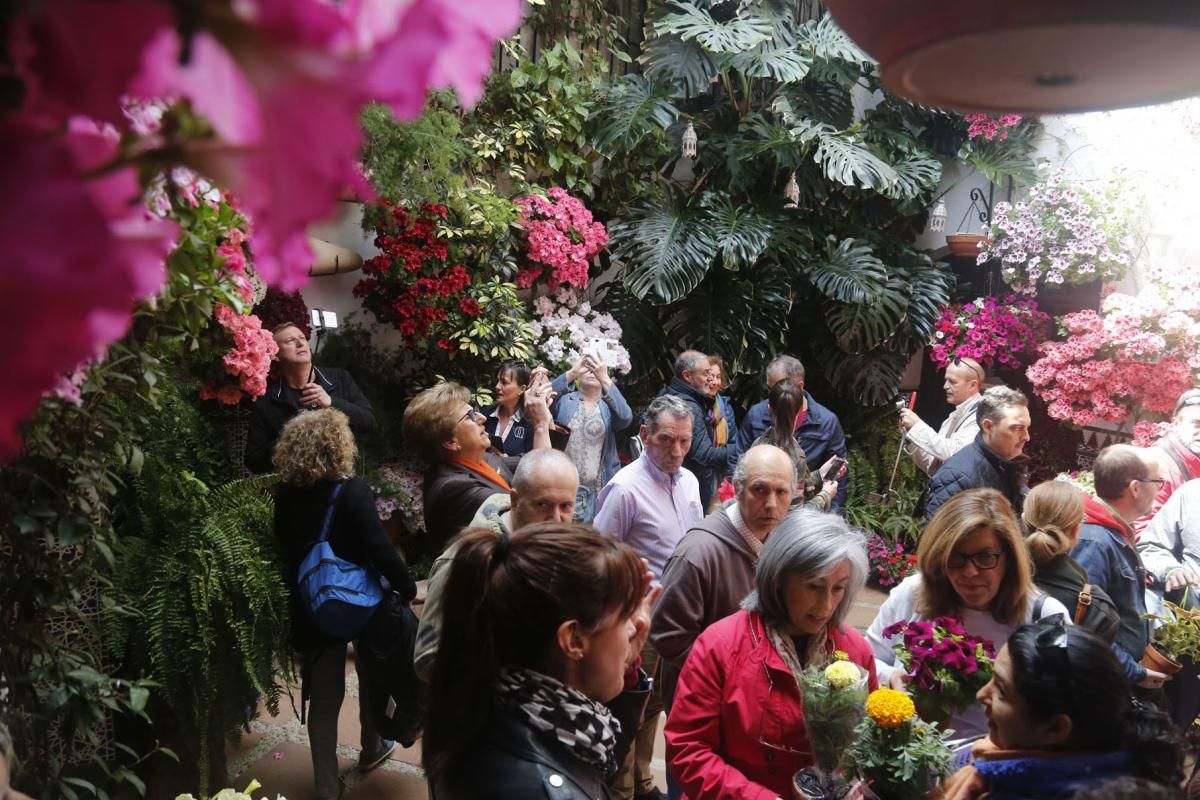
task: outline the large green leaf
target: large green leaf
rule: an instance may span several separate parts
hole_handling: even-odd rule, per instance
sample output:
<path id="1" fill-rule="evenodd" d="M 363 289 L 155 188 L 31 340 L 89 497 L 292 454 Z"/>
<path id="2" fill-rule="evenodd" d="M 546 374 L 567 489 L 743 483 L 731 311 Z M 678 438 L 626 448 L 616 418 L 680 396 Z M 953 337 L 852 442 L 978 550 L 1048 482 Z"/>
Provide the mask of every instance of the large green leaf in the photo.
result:
<path id="1" fill-rule="evenodd" d="M 942 163 L 936 159 L 915 155 L 892 165 L 897 176 L 895 182 L 883 189 L 882 193 L 887 197 L 898 200 L 913 199 L 936 189 L 942 175 Z"/>
<path id="2" fill-rule="evenodd" d="M 885 350 L 877 350 L 859 355 L 848 355 L 832 348 L 817 351 L 817 356 L 823 373 L 836 389 L 854 402 L 865 405 L 880 406 L 889 404 L 897 398 L 901 381 L 909 359 L 905 356 Z"/>
<path id="3" fill-rule="evenodd" d="M 912 352 L 924 346 L 932 339 L 934 328 L 943 308 L 949 303 L 954 277 L 948 270 L 933 263 L 928 255 L 910 249 L 901 256 L 894 270 L 911 286 L 907 323 L 897 338 L 897 345 L 900 349 Z"/>
<path id="4" fill-rule="evenodd" d="M 806 22 L 797 32 L 797 43 L 800 48 L 809 52 L 813 57 L 828 60 L 838 59 L 856 64 L 873 63 L 873 59 L 858 47 L 837 25 L 831 16 L 827 14 L 819 20 Z"/>
<path id="5" fill-rule="evenodd" d="M 892 277 L 875 298 L 867 302 L 853 303 L 835 303 L 826 314 L 827 322 L 841 349 L 850 354 L 861 354 L 882 344 L 890 338 L 903 323 L 909 307 L 908 284 L 899 278 Z"/>
<path id="6" fill-rule="evenodd" d="M 774 232 L 771 222 L 757 213 L 752 206 L 735 206 L 727 195 L 710 195 L 706 200 L 711 230 L 724 267 L 733 271 L 751 266 L 759 259 L 771 241 Z"/>
<path id="7" fill-rule="evenodd" d="M 874 189 L 882 192 L 887 190 L 899 180 L 897 172 L 853 134 L 841 132 L 828 132 L 823 130 L 818 132 L 817 137 L 819 143 L 813 155 L 814 159 L 822 168 L 829 179 L 845 185 Z"/>
<path id="8" fill-rule="evenodd" d="M 624 76 L 614 83 L 608 93 L 593 112 L 593 118 L 598 122 L 594 144 L 596 148 L 606 155 L 632 150 L 645 136 L 655 130 L 666 130 L 680 115 L 672 100 L 677 95 L 671 83 L 651 81 L 640 75 L 631 74 Z"/>
<path id="9" fill-rule="evenodd" d="M 629 291 L 638 298 L 659 304 L 670 303 L 686 295 L 699 285 L 717 253 L 717 247 L 709 229 L 707 220 L 700 210 L 689 205 L 681 193 L 676 192 L 672 203 L 666 206 L 644 205 L 634 210 L 632 217 L 609 227 L 610 241 L 615 257 L 625 264 L 624 282 Z"/>
<path id="10" fill-rule="evenodd" d="M 1023 120 L 1017 127 L 1009 131 L 1008 137 L 1002 140 L 998 137 L 990 141 L 982 136 L 965 144 L 959 155 L 994 184 L 1000 184 L 1009 177 L 1018 185 L 1031 185 L 1037 182 L 1036 164 L 1034 157 L 1042 125 L 1037 120 Z"/>
<path id="11" fill-rule="evenodd" d="M 675 11 L 665 15 L 653 24 L 655 34 L 677 34 L 684 40 L 694 40 L 707 50 L 714 53 L 741 53 L 771 39 L 774 28 L 771 19 L 760 16 L 736 17 L 726 21 L 719 21 L 706 11 L 695 6 L 680 2 L 673 2 L 669 5 Z"/>
<path id="12" fill-rule="evenodd" d="M 687 96 L 697 96 L 708 91 L 711 78 L 717 74 L 713 58 L 696 40 L 684 40 L 677 35 L 658 35 L 647 40 L 643 46 L 644 53 L 638 59 L 643 65 L 643 73 L 648 79 L 682 84 Z"/>
<path id="13" fill-rule="evenodd" d="M 769 39 L 746 51 L 724 57 L 732 68 L 747 76 L 762 78 L 770 77 L 782 83 L 800 82 L 808 73 L 812 65 L 812 56 L 796 47 L 795 37 L 788 22 L 780 19 L 776 24 L 774 33 Z"/>
<path id="14" fill-rule="evenodd" d="M 833 235 L 827 237 L 825 253 L 809 261 L 806 268 L 809 279 L 820 292 L 830 299 L 844 303 L 863 303 L 875 300 L 883 290 L 888 280 L 887 271 L 883 264 L 873 253 L 870 247 L 854 239 L 846 239 L 839 242 Z"/>

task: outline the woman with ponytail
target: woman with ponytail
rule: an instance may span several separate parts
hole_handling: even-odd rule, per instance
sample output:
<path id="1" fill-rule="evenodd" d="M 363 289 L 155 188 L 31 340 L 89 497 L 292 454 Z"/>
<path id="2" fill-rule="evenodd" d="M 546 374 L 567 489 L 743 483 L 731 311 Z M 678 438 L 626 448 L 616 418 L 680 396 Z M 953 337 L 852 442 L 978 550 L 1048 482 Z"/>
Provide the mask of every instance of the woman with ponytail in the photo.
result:
<path id="1" fill-rule="evenodd" d="M 1178 787 L 1183 779 L 1183 743 L 1166 714 L 1134 698 L 1122 668 L 1110 646 L 1088 630 L 1058 622 L 1024 625 L 1015 631 L 997 657 L 992 679 L 977 695 L 987 714 L 989 735 L 973 746 L 973 762 L 945 781 L 942 800 L 1026 798 L 1030 800 L 1070 797 L 1084 788 L 1122 776 L 1134 776 L 1169 787 Z"/>
<path id="2" fill-rule="evenodd" d="M 1084 626 L 1111 643 L 1115 637 L 1120 623 L 1119 615 L 1110 597 L 1100 588 L 1089 583 L 1087 571 L 1068 554 L 1077 541 L 1084 521 L 1084 496 L 1075 486 L 1064 481 L 1048 481 L 1035 486 L 1026 497 L 1021 519 L 1026 546 L 1035 569 L 1034 582 L 1038 589 L 1062 603 L 1076 624 Z"/>
<path id="3" fill-rule="evenodd" d="M 479 529 L 463 534 L 444 589 L 442 631 L 432 677 L 429 711 L 423 742 L 423 761 L 433 795 L 438 800 L 477 798 L 608 797 L 607 782 L 619 763 L 619 736 L 627 744 L 643 704 L 627 703 L 628 715 L 614 714 L 617 697 L 631 694 L 645 701 L 646 683 L 634 661 L 649 630 L 644 607 L 657 593 L 645 594 L 650 582 L 645 564 L 626 544 L 598 535 L 590 526 L 554 523 L 528 525 L 512 536 Z"/>

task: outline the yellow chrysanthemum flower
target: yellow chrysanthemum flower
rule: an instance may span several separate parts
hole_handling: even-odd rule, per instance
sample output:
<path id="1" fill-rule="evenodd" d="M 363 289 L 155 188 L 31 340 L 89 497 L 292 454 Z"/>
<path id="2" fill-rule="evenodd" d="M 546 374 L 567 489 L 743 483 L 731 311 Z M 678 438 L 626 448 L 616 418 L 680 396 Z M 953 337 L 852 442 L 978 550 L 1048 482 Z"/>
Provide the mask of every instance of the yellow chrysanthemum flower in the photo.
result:
<path id="1" fill-rule="evenodd" d="M 834 660 L 839 661 L 849 661 L 849 656 L 847 652 L 843 650 L 835 650 L 833 654 Z"/>
<path id="2" fill-rule="evenodd" d="M 902 692 L 886 688 L 876 690 L 870 694 L 867 701 L 866 710 L 869 716 L 883 728 L 892 729 L 897 728 L 915 715 L 915 707 L 910 697 Z"/>
<path id="3" fill-rule="evenodd" d="M 858 666 L 848 661 L 835 661 L 826 667 L 824 674 L 832 687 L 838 689 L 849 687 L 858 682 L 860 675 Z"/>

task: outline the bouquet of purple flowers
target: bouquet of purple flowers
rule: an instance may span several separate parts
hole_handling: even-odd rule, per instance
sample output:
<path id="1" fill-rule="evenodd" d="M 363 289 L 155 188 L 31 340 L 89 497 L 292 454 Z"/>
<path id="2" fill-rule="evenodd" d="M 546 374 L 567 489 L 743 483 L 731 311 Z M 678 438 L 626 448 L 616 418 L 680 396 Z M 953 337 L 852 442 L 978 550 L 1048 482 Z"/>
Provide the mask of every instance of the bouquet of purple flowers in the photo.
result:
<path id="1" fill-rule="evenodd" d="M 885 628 L 883 635 L 889 638 L 902 634 L 902 640 L 894 645 L 894 649 L 906 672 L 905 678 L 921 719 L 944 723 L 954 714 L 974 705 L 977 692 L 991 679 L 996 649 L 991 641 L 968 634 L 956 618 L 939 616 L 931 621 L 902 621 Z"/>

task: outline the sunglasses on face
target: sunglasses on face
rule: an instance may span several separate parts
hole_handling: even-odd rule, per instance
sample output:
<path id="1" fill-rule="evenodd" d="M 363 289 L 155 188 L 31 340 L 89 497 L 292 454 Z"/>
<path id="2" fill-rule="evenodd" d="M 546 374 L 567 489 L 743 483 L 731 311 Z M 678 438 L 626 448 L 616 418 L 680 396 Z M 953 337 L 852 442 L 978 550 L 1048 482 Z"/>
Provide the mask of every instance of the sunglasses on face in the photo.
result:
<path id="1" fill-rule="evenodd" d="M 947 568 L 954 570 L 964 569 L 969 560 L 978 570 L 987 571 L 996 568 L 1004 552 L 997 550 L 984 550 L 974 553 L 952 553 L 947 560 Z"/>
<path id="2" fill-rule="evenodd" d="M 457 420 L 456 425 L 468 419 L 477 420 L 486 419 L 485 415 L 474 407 L 469 407 L 467 411 Z"/>
<path id="3" fill-rule="evenodd" d="M 979 367 L 962 359 L 955 357 L 951 363 L 955 366 L 964 367 L 970 370 L 975 375 L 978 380 L 983 381 L 983 374 Z"/>

